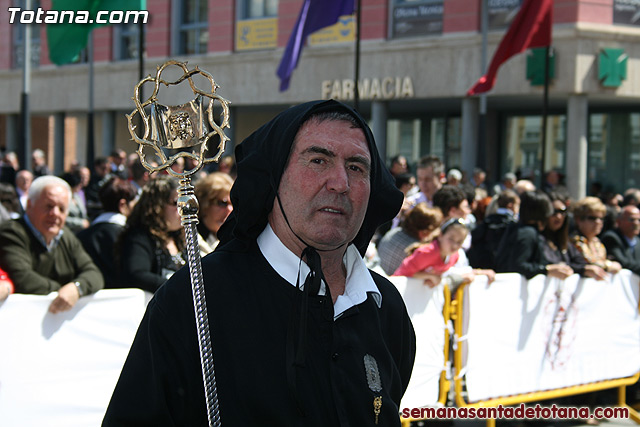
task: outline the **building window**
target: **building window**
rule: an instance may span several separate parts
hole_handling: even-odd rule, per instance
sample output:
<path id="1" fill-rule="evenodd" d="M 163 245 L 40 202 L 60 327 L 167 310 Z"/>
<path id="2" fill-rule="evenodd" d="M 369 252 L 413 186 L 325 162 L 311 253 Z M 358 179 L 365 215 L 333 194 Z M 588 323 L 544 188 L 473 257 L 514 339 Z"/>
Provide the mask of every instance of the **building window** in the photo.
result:
<path id="1" fill-rule="evenodd" d="M 621 193 L 629 188 L 640 186 L 640 113 L 617 113 L 613 114 L 591 114 L 589 118 L 588 151 L 588 184 L 599 183 L 604 192 L 616 192 Z"/>
<path id="2" fill-rule="evenodd" d="M 119 24 L 115 29 L 114 46 L 114 58 L 120 60 L 137 59 L 139 56 L 139 44 L 140 24 L 136 23 Z"/>
<path id="3" fill-rule="evenodd" d="M 278 0 L 240 0 L 240 14 L 239 19 L 250 19 L 270 17 L 276 17 L 278 13 Z"/>
<path id="4" fill-rule="evenodd" d="M 390 18 L 390 38 L 416 37 L 420 36 L 441 34 L 443 27 L 443 0 L 395 0 L 389 4 L 391 9 Z"/>
<path id="5" fill-rule="evenodd" d="M 404 155 L 413 168 L 421 157 L 427 155 L 437 155 L 449 168 L 449 165 L 459 167 L 461 160 L 461 119 L 457 117 L 436 117 L 424 119 L 390 119 L 387 123 L 387 160 L 396 155 Z"/>
<path id="6" fill-rule="evenodd" d="M 522 0 L 488 0 L 488 3 L 483 3 L 483 7 L 486 4 L 488 16 L 488 30 L 503 30 L 509 27 L 520 8 Z"/>
<path id="7" fill-rule="evenodd" d="M 208 40 L 209 36 L 208 31 L 208 0 L 182 0 L 180 5 L 178 31 L 179 35 L 178 48 L 178 54 L 185 54 L 189 55 L 198 54 L 205 54 L 207 51 Z"/>
<path id="8" fill-rule="evenodd" d="M 531 179 L 535 184 L 539 182 L 541 164 L 542 122 L 542 116 L 513 116 L 506 119 L 505 152 L 506 160 L 504 165 L 507 171 L 515 171 L 522 179 Z M 554 169 L 560 171 L 564 171 L 565 167 L 566 131 L 566 116 L 561 115 L 548 116 L 547 125 L 547 132 L 544 167 L 544 172 Z"/>
<path id="9" fill-rule="evenodd" d="M 13 33 L 12 36 L 13 51 L 12 60 L 12 64 L 13 68 L 22 68 L 24 59 L 24 39 L 26 27 L 26 24 L 16 23 L 11 25 Z M 41 28 L 39 24 L 28 24 L 31 25 L 31 49 L 30 53 L 31 57 L 31 67 L 38 67 L 40 62 L 40 34 Z M 32 2 L 32 10 L 37 10 L 40 6 L 40 0 Z M 13 3 L 15 7 L 24 7 L 23 1 L 22 3 L 17 1 Z"/>

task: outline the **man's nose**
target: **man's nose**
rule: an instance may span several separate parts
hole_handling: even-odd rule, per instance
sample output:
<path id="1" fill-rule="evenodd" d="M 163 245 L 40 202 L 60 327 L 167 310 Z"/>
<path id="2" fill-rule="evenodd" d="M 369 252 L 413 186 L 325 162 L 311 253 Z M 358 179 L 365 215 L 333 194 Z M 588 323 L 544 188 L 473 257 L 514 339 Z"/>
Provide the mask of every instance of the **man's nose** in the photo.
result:
<path id="1" fill-rule="evenodd" d="M 349 189 L 349 178 L 347 170 L 344 166 L 335 166 L 329 171 L 327 179 L 327 188 L 331 191 L 341 193 L 346 193 Z"/>

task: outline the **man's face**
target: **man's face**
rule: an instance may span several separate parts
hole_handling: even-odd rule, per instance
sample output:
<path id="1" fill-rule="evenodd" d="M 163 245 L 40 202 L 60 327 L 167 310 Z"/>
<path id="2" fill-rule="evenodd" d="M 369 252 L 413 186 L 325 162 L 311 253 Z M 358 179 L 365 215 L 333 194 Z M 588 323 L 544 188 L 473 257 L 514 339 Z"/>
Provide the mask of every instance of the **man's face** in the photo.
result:
<path id="1" fill-rule="evenodd" d="M 22 171 L 17 174 L 16 179 L 16 187 L 23 191 L 24 192 L 28 192 L 30 186 L 33 180 L 33 176 L 30 172 L 26 171 Z"/>
<path id="2" fill-rule="evenodd" d="M 637 207 L 633 206 L 626 206 L 620 216 L 617 222 L 618 227 L 624 236 L 628 238 L 632 238 L 636 236 L 640 233 L 640 211 Z"/>
<path id="3" fill-rule="evenodd" d="M 29 199 L 27 203 L 26 212 L 32 224 L 44 237 L 48 244 L 60 231 L 64 225 L 68 213 L 69 195 L 68 191 L 64 187 L 57 185 L 52 185 L 45 188 L 37 199 L 33 200 Z"/>
<path id="4" fill-rule="evenodd" d="M 433 172 L 433 167 L 429 166 L 424 168 L 419 168 L 417 171 L 417 182 L 421 192 L 426 195 L 429 200 L 432 200 L 433 196 L 442 186 L 441 175 Z"/>
<path id="5" fill-rule="evenodd" d="M 451 209 L 449 213 L 449 216 L 459 218 L 466 218 L 472 211 L 471 207 L 469 205 L 468 200 L 464 199 L 458 206 Z"/>
<path id="6" fill-rule="evenodd" d="M 331 250 L 351 242 L 361 227 L 367 208 L 370 191 L 370 172 L 371 158 L 364 133 L 361 129 L 352 128 L 350 122 L 340 121 L 326 121 L 319 123 L 312 119 L 304 124 L 298 132 L 290 157 L 279 186 L 279 194 L 282 205 L 292 230 L 308 244 L 318 249 Z M 291 231 L 285 222 L 276 198 L 269 220 L 276 234 L 288 248 L 299 253 L 304 246 Z"/>
<path id="7" fill-rule="evenodd" d="M 408 172 L 408 167 L 406 158 L 402 157 L 399 157 L 392 165 L 391 169 L 391 173 L 395 175 L 396 175 Z"/>
<path id="8" fill-rule="evenodd" d="M 81 180 L 82 186 L 85 187 L 89 184 L 90 180 L 90 170 L 86 167 L 82 167 L 79 169 Z"/>
<path id="9" fill-rule="evenodd" d="M 106 176 L 109 171 L 109 167 L 108 163 L 103 163 L 105 164 L 99 164 L 94 167 L 96 175 L 101 178 Z"/>

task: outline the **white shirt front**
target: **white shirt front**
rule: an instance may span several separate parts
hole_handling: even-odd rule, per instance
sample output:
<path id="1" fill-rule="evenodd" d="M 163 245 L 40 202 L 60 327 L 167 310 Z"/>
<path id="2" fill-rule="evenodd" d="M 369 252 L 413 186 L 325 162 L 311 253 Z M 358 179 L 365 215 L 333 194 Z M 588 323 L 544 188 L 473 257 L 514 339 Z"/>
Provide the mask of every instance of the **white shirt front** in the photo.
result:
<path id="1" fill-rule="evenodd" d="M 382 296 L 356 247 L 351 243 L 347 248 L 342 260 L 346 270 L 346 281 L 344 294 L 338 296 L 334 304 L 334 320 L 340 317 L 346 310 L 363 302 L 367 299 L 367 294 L 371 293 L 379 308 L 382 303 Z M 264 257 L 279 275 L 293 286 L 299 281 L 302 287 L 304 281 L 310 270 L 306 263 L 287 248 L 280 240 L 268 224 L 256 240 Z M 326 295 L 326 284 L 322 281 L 319 294 Z"/>

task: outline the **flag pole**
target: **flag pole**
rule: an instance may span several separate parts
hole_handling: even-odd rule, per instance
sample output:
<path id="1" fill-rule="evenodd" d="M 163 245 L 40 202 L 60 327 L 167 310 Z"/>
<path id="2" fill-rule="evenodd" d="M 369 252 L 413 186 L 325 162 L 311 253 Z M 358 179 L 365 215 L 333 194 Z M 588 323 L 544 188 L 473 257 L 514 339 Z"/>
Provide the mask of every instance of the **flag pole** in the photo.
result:
<path id="1" fill-rule="evenodd" d="M 354 108 L 357 112 L 359 109 L 359 86 L 360 64 L 360 43 L 361 35 L 360 37 L 361 17 L 361 0 L 357 0 L 356 21 L 356 32 L 355 55 L 355 64 L 354 87 Z"/>
<path id="2" fill-rule="evenodd" d="M 29 100 L 31 81 L 31 46 L 32 24 L 20 24 L 24 25 L 23 46 L 23 75 L 21 99 L 21 122 L 22 156 L 21 163 L 23 168 L 30 171 L 32 167 L 31 152 L 31 120 Z M 26 0 L 25 10 L 32 10 L 32 0 Z"/>
<path id="3" fill-rule="evenodd" d="M 145 42 L 144 23 L 141 19 L 138 25 L 138 67 L 139 81 L 142 81 L 144 78 L 144 56 Z M 142 103 L 144 100 L 144 87 L 141 86 L 139 89 L 139 101 Z M 144 125 L 142 116 L 140 115 L 138 123 L 139 128 L 142 129 Z"/>
<path id="4" fill-rule="evenodd" d="M 549 58 L 551 50 L 550 44 L 545 47 L 544 81 L 543 103 L 542 110 L 542 121 L 541 156 L 539 184 L 541 190 L 545 181 L 545 168 L 546 154 L 547 132 L 548 106 L 549 78 L 550 59 Z"/>
<path id="5" fill-rule="evenodd" d="M 87 167 L 92 167 L 95 157 L 94 134 L 94 78 L 93 43 L 93 30 L 91 30 L 88 35 L 89 40 L 88 45 L 89 78 L 89 94 L 87 120 L 87 143 L 86 162 Z"/>
<path id="6" fill-rule="evenodd" d="M 487 135 L 486 126 L 487 104 L 487 96 L 485 91 L 480 96 L 478 146 L 476 150 L 476 166 L 480 166 L 485 170 L 487 169 L 486 160 L 486 147 Z M 483 0 L 481 4 L 481 27 L 482 37 L 481 60 L 481 68 L 486 74 L 487 70 L 488 19 L 488 0 Z"/>

